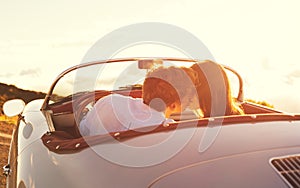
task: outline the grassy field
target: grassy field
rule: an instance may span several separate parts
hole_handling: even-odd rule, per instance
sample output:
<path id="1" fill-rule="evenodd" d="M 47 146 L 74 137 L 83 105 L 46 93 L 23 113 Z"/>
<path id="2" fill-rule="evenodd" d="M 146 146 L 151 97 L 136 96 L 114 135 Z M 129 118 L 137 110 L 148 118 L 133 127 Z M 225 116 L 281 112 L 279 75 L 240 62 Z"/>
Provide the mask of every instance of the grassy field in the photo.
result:
<path id="1" fill-rule="evenodd" d="M 6 186 L 6 179 L 4 175 L 2 173 L 2 167 L 7 164 L 7 160 L 9 148 L 10 138 L 9 139 L 6 135 L 5 137 L 0 136 L 0 165 L 1 169 L 0 184 L 0 188 L 5 188 Z M 16 119 L 6 118 L 2 116 L 0 118 L 0 134 L 7 134 L 11 135 L 15 127 Z"/>

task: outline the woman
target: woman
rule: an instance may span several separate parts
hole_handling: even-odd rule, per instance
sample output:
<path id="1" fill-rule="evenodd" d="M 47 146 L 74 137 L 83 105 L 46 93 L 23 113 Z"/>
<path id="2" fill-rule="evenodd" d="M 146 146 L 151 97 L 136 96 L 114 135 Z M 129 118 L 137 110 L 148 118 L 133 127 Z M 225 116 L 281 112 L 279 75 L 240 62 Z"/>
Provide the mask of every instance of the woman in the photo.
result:
<path id="1" fill-rule="evenodd" d="M 230 84 L 224 68 L 220 65 L 210 60 L 206 60 L 195 64 L 191 66 L 191 70 L 192 69 L 197 72 L 198 81 L 195 85 L 197 92 L 197 98 L 199 101 L 199 103 L 193 101 L 190 106 L 190 109 L 194 110 L 198 110 L 199 115 L 199 108 L 201 109 L 203 117 L 224 116 L 231 115 L 239 115 L 244 114 L 243 110 L 237 105 L 232 97 L 231 92 Z"/>
<path id="2" fill-rule="evenodd" d="M 79 129 L 82 136 L 104 134 L 111 132 L 130 130 L 148 126 L 165 124 L 174 120 L 169 119 L 171 114 L 183 111 L 188 106 L 190 96 L 187 96 L 191 88 L 195 88 L 191 79 L 196 80 L 195 76 L 196 74 L 191 68 L 167 67 L 169 68 L 160 67 L 155 69 L 147 74 L 143 85 L 142 98 L 133 98 L 129 96 L 125 96 L 118 94 L 111 94 L 102 98 L 97 101 L 92 110 L 88 112 L 85 118 L 81 121 Z"/>

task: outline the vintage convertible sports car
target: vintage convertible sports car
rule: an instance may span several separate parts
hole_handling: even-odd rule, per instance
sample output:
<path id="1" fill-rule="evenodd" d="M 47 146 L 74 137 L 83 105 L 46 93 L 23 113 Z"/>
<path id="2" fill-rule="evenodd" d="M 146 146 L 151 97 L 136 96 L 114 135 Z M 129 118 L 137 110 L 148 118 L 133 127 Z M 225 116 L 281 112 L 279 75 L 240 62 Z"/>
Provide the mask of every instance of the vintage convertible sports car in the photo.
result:
<path id="1" fill-rule="evenodd" d="M 6 102 L 3 108 L 7 116 L 19 115 L 20 119 L 12 138 L 8 164 L 3 168 L 8 180 L 8 187 L 135 187 L 300 187 L 300 114 L 292 114 L 244 101 L 243 96 L 243 83 L 239 74 L 231 68 L 224 66 L 231 80 L 236 100 L 244 109 L 246 115 L 221 116 L 217 117 L 197 118 L 192 111 L 187 110 L 181 114 L 178 120 L 176 113 L 172 117 L 176 121 L 165 125 L 157 125 L 143 129 L 110 132 L 106 134 L 90 136 L 81 136 L 78 127 L 80 121 L 89 111 L 97 100 L 109 94 L 116 93 L 141 99 L 144 78 L 150 68 L 157 66 L 190 66 L 198 61 L 191 59 L 167 58 L 129 58 L 109 60 L 79 64 L 64 71 L 55 79 L 45 99 L 33 100 L 25 106 L 23 101 L 17 99 Z"/>

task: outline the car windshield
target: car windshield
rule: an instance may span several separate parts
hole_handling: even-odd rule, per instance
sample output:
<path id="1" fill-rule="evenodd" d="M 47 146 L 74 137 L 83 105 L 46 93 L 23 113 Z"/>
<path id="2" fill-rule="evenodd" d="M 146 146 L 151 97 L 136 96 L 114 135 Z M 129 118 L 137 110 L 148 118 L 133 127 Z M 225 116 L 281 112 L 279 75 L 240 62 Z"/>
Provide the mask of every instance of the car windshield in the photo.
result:
<path id="1" fill-rule="evenodd" d="M 136 89 L 141 88 L 146 74 L 150 70 L 159 66 L 191 66 L 195 60 L 177 59 L 168 58 L 170 59 L 156 58 L 152 59 L 148 58 L 135 58 L 133 59 L 125 59 L 101 61 L 77 65 L 68 69 L 58 76 L 53 85 L 52 85 L 48 94 L 48 100 L 46 105 L 55 103 L 62 102 L 85 93 L 102 90 L 107 91 L 112 91 L 130 89 Z"/>

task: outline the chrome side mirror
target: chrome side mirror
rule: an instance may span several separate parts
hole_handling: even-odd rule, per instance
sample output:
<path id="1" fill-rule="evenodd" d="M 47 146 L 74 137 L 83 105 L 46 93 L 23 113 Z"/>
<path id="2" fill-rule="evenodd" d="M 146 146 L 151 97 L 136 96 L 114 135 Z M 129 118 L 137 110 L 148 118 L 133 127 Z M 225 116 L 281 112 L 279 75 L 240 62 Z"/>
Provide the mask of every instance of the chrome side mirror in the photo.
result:
<path id="1" fill-rule="evenodd" d="M 23 112 L 25 106 L 25 102 L 23 100 L 19 99 L 15 99 L 7 101 L 6 101 L 3 106 L 3 111 L 6 116 L 11 117 L 19 115 Z"/>

